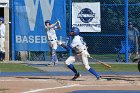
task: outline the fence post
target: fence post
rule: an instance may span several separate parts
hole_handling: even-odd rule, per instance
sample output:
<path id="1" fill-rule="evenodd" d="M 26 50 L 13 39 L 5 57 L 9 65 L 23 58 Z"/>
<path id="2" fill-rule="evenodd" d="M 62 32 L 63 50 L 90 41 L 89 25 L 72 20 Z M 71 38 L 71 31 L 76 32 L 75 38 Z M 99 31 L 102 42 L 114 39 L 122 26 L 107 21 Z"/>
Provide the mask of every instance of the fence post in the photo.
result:
<path id="1" fill-rule="evenodd" d="M 46 55 L 47 54 L 45 50 L 43 53 L 44 59 L 45 62 L 47 60 Z"/>
<path id="2" fill-rule="evenodd" d="M 72 21 L 72 0 L 69 0 L 69 33 L 71 31 Z M 72 55 L 72 50 L 70 50 L 69 54 Z M 69 39 L 71 44 L 72 38 L 70 37 Z"/>
<path id="3" fill-rule="evenodd" d="M 125 26 L 126 38 L 126 53 L 125 60 L 126 58 L 126 62 L 127 64 L 129 60 L 128 59 L 129 55 L 128 48 L 128 0 L 125 0 Z"/>
<path id="4" fill-rule="evenodd" d="M 15 31 L 14 25 L 15 27 L 14 23 L 15 25 L 14 20 L 15 20 L 14 13 L 14 0 L 12 0 L 11 4 L 12 6 L 12 61 L 16 60 L 15 59 L 15 32 L 14 29 Z"/>

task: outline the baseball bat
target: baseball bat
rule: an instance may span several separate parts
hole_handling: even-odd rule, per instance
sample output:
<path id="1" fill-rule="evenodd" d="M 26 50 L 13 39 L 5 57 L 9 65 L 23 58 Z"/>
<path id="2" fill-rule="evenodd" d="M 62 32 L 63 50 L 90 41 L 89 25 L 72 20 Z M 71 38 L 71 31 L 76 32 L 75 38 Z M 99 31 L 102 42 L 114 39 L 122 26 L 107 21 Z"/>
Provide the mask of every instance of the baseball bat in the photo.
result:
<path id="1" fill-rule="evenodd" d="M 107 67 L 107 68 L 111 68 L 112 67 L 108 64 L 100 61 L 97 62 L 99 63 Z"/>
<path id="2" fill-rule="evenodd" d="M 58 18 L 57 21 L 58 22 L 59 22 L 58 26 L 59 25 L 60 26 L 60 22 Z"/>
<path id="3" fill-rule="evenodd" d="M 99 60 L 95 59 L 97 62 L 98 63 L 99 63 L 108 68 L 112 68 L 111 67 L 110 65 Z M 90 55 L 89 58 L 93 59 Z"/>
<path id="4" fill-rule="evenodd" d="M 60 38 L 59 42 L 66 43 L 65 44 L 66 47 L 69 41 L 69 38 L 66 37 L 66 41 L 65 42 L 63 41 L 63 37 L 61 35 Z M 64 45 L 63 43 L 63 45 L 59 45 L 65 48 Z"/>
<path id="5" fill-rule="evenodd" d="M 69 41 L 69 37 L 66 37 L 66 45 L 68 45 Z"/>
<path id="6" fill-rule="evenodd" d="M 56 23 L 57 23 L 59 28 L 62 29 L 59 19 L 57 19 Z"/>
<path id="7" fill-rule="evenodd" d="M 62 36 L 60 36 L 60 42 L 62 42 Z"/>

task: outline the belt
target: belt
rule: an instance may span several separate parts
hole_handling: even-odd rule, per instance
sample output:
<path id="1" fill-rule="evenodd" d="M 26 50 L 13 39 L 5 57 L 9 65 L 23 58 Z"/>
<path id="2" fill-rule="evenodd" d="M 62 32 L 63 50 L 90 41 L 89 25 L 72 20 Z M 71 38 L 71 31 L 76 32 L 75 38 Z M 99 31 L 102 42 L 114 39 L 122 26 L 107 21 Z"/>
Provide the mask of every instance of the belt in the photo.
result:
<path id="1" fill-rule="evenodd" d="M 4 38 L 5 37 L 0 37 L 0 38 Z"/>
<path id="2" fill-rule="evenodd" d="M 82 53 L 84 51 L 79 52 Z M 84 50 L 86 50 L 85 48 Z"/>
<path id="3" fill-rule="evenodd" d="M 55 41 L 56 39 L 52 40 L 47 40 L 50 41 Z"/>
<path id="4" fill-rule="evenodd" d="M 80 54 L 84 51 L 79 51 L 81 52 L 77 52 L 76 54 Z M 84 50 L 86 50 L 85 48 Z"/>

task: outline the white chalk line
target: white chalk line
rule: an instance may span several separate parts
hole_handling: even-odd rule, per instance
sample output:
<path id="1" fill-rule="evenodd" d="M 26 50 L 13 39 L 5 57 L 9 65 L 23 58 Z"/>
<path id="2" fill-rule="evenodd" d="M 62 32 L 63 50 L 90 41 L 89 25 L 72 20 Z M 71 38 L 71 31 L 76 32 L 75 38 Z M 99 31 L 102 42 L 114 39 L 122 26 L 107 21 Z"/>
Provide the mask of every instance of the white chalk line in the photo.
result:
<path id="1" fill-rule="evenodd" d="M 74 84 L 72 85 L 64 86 L 58 87 L 48 88 L 38 89 L 29 91 L 23 92 L 21 93 L 34 93 L 44 91 L 56 89 L 66 88 L 73 87 L 77 86 L 79 84 Z"/>
<path id="2" fill-rule="evenodd" d="M 77 87 L 110 87 L 117 86 L 115 87 L 124 86 L 131 86 L 133 85 L 128 83 L 126 84 L 117 84 L 103 85 L 84 85 L 76 84 L 65 86 L 58 87 L 48 88 L 37 89 L 24 92 L 20 92 L 23 93 L 35 93 L 49 90 L 52 90 L 64 88 Z M 140 84 L 136 84 L 139 85 L 140 85 Z"/>

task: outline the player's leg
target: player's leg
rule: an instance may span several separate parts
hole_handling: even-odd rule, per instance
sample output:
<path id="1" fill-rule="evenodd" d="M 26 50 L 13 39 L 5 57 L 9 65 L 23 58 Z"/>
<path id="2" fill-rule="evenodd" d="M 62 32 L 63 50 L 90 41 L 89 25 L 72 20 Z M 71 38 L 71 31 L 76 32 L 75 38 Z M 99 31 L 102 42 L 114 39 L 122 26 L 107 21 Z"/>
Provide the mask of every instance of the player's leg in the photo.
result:
<path id="1" fill-rule="evenodd" d="M 2 61 L 2 51 L 0 51 L 0 61 Z"/>
<path id="2" fill-rule="evenodd" d="M 52 44 L 53 43 L 49 42 L 48 43 L 50 50 L 51 60 L 48 65 L 51 66 L 55 65 L 54 64 L 54 61 L 52 60 L 54 60 L 52 56 L 52 52 L 53 52 L 52 48 Z"/>
<path id="3" fill-rule="evenodd" d="M 97 80 L 98 78 L 99 80 L 100 76 L 94 69 L 89 66 L 88 59 L 87 55 L 81 55 L 81 58 L 84 65 L 87 70 L 95 76 L 96 76 Z"/>
<path id="4" fill-rule="evenodd" d="M 57 46 L 57 42 L 54 42 L 52 46 L 52 58 L 54 62 L 54 65 L 58 63 L 58 60 L 56 52 Z"/>
<path id="5" fill-rule="evenodd" d="M 76 80 L 77 78 L 81 76 L 77 70 L 75 68 L 73 64 L 74 61 L 75 63 L 75 57 L 73 56 L 72 56 L 68 57 L 68 58 L 65 62 L 68 68 L 72 70 L 75 74 L 75 75 L 72 79 L 72 80 Z"/>
<path id="6" fill-rule="evenodd" d="M 0 61 L 2 61 L 2 44 L 4 43 L 0 42 Z M 2 41 L 2 38 L 0 38 L 0 41 Z"/>
<path id="7" fill-rule="evenodd" d="M 1 54 L 1 61 L 5 61 L 5 49 L 3 47 Z"/>
<path id="8" fill-rule="evenodd" d="M 6 60 L 5 59 L 5 50 L 4 45 L 5 39 L 3 37 L 1 41 L 2 43 L 2 47 L 1 45 L 2 51 L 2 61 Z"/>

